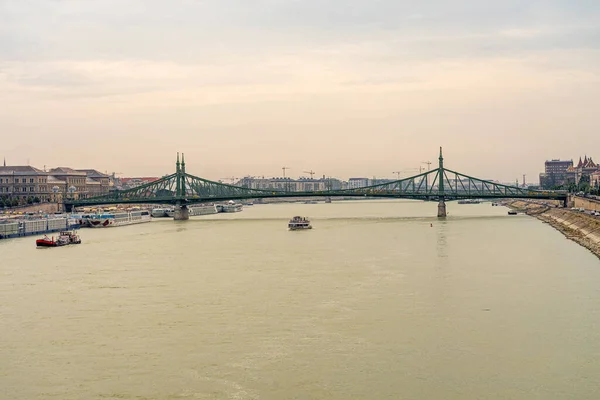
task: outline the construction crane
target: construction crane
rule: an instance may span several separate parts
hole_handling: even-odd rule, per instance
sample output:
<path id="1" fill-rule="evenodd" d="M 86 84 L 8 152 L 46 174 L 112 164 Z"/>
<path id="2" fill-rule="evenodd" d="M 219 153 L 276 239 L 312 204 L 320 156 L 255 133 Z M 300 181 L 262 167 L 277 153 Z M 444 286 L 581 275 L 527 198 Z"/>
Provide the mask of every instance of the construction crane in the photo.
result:
<path id="1" fill-rule="evenodd" d="M 392 173 L 397 174 L 398 180 L 400 180 L 400 174 L 402 174 L 408 172 L 415 172 L 419 170 L 420 172 L 420 169 L 414 168 L 411 168 L 407 169 L 403 169 L 399 171 L 395 171 Z"/>
<path id="2" fill-rule="evenodd" d="M 284 167 L 286 166 L 282 167 L 283 175 L 284 180 L 286 177 L 286 170 L 291 169 L 288 167 Z"/>
<path id="3" fill-rule="evenodd" d="M 431 167 L 432 162 L 428 161 L 424 162 L 421 163 L 423 164 L 427 164 L 428 166 L 428 172 L 430 169 L 430 165 Z"/>
<path id="4" fill-rule="evenodd" d="M 309 171 L 304 171 L 302 172 L 310 174 L 311 178 L 311 180 L 313 179 L 315 172 L 311 170 Z"/>

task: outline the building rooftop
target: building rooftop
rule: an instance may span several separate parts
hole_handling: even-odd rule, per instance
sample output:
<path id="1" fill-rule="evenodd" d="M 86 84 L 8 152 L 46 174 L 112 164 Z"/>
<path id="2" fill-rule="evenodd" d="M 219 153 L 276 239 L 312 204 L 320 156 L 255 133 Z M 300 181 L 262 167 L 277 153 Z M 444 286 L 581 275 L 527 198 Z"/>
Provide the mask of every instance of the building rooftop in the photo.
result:
<path id="1" fill-rule="evenodd" d="M 79 171 L 68 167 L 56 167 L 58 168 L 54 168 L 49 171 L 50 174 L 69 175 L 77 175 L 82 176 L 87 174 L 83 171 Z"/>
<path id="2" fill-rule="evenodd" d="M 94 169 L 78 169 L 75 171 L 81 172 L 85 172 L 88 177 L 95 178 L 109 178 L 109 175 L 102 173 Z"/>
<path id="3" fill-rule="evenodd" d="M 153 182 L 159 179 L 160 178 L 154 177 L 136 177 L 134 178 L 120 178 L 120 181 L 124 183 L 132 181 L 137 182 L 135 181 Z"/>
<path id="4" fill-rule="evenodd" d="M 9 175 L 13 174 L 26 175 L 43 175 L 47 173 L 32 166 L 0 166 L 0 175 Z"/>

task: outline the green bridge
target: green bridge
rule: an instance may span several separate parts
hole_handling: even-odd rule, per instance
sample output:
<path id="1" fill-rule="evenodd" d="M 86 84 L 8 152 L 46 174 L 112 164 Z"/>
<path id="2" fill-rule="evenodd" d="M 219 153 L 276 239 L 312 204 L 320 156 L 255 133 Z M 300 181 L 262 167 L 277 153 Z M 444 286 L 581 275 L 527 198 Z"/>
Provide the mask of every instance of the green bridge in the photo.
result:
<path id="1" fill-rule="evenodd" d="M 438 202 L 438 217 L 446 217 L 446 201 L 460 199 L 488 199 L 511 198 L 559 200 L 566 204 L 568 195 L 566 191 L 533 190 L 500 184 L 476 178 L 445 168 L 441 147 L 438 168 L 410 177 L 380 184 L 353 189 L 296 192 L 277 190 L 252 189 L 212 181 L 191 175 L 186 172 L 184 155 L 180 160 L 177 155 L 176 172 L 151 183 L 126 190 L 116 190 L 106 195 L 82 199 L 66 199 L 64 203 L 66 211 L 71 211 L 75 207 L 117 204 L 169 204 L 175 206 L 175 220 L 185 220 L 189 218 L 187 206 L 192 204 L 250 199 L 323 197 L 357 197 L 418 199 Z"/>

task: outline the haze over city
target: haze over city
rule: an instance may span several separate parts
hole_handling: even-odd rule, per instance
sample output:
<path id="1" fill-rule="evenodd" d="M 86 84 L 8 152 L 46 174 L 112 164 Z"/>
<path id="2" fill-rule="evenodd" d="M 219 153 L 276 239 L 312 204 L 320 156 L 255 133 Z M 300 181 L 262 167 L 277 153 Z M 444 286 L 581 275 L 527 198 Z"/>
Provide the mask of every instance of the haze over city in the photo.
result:
<path id="1" fill-rule="evenodd" d="M 525 174 L 535 182 L 546 158 L 600 157 L 597 111 L 600 106 L 600 3 L 596 1 L 442 1 L 272 0 L 250 1 L 235 0 L 170 2 L 153 0 L 51 1 L 0 1 L 0 155 L 13 165 L 89 168 L 135 176 L 173 173 L 175 152 L 185 152 L 189 172 L 209 179 L 249 175 L 277 176 L 286 165 L 290 176 L 307 175 L 302 172 L 313 169 L 317 175 L 394 177 L 392 171 L 416 169 L 426 160 L 435 164 L 439 145 L 444 147 L 447 167 L 483 178 L 513 181 Z"/>

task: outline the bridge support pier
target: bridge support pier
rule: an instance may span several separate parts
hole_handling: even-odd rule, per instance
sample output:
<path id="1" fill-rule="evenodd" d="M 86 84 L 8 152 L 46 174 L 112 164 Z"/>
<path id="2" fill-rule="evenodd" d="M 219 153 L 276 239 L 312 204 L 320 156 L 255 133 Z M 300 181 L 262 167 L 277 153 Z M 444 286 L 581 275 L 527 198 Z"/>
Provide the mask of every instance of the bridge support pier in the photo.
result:
<path id="1" fill-rule="evenodd" d="M 444 199 L 440 199 L 439 203 L 438 204 L 438 211 L 437 216 L 438 218 L 442 218 L 447 216 L 446 205 Z"/>
<path id="2" fill-rule="evenodd" d="M 174 216 L 174 220 L 176 221 L 180 221 L 189 220 L 189 210 L 186 205 L 177 205 L 176 207 L 175 205 Z"/>

